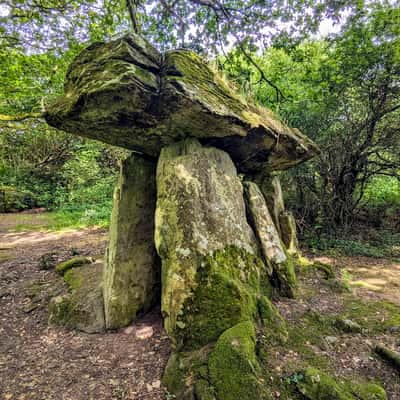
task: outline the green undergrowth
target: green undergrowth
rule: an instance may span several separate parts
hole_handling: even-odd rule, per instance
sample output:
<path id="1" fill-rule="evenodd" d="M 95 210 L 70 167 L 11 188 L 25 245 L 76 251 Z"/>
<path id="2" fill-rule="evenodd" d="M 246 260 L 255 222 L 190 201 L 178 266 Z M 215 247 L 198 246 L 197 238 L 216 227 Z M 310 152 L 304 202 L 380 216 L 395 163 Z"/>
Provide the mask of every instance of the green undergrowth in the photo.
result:
<path id="1" fill-rule="evenodd" d="M 366 331 L 371 334 L 375 334 L 384 333 L 391 329 L 400 330 L 400 307 L 393 303 L 385 300 L 373 301 L 365 301 L 359 298 L 353 297 L 349 297 L 345 303 L 345 308 L 341 316 L 356 322 Z"/>
<path id="2" fill-rule="evenodd" d="M 112 205 L 111 199 L 107 204 L 103 204 L 99 206 L 92 205 L 87 207 L 84 206 L 80 207 L 67 207 L 61 208 L 53 212 L 53 220 L 50 225 L 50 229 L 76 228 L 93 227 L 95 226 L 103 228 L 108 228 L 110 222 L 110 218 Z"/>
<path id="3" fill-rule="evenodd" d="M 374 258 L 400 258 L 400 233 L 396 233 L 389 231 L 381 231 L 365 238 L 354 236 L 329 236 L 325 235 L 311 236 L 304 239 L 303 243 L 307 248 L 314 253 L 322 253 L 333 256 L 362 256 Z"/>
<path id="4" fill-rule="evenodd" d="M 79 208 L 75 207 L 67 207 L 52 211 L 39 214 L 9 214 L 8 218 L 12 218 L 12 226 L 6 230 L 10 232 L 35 231 L 56 231 L 66 229 L 71 229 L 93 227 L 108 228 L 110 223 L 111 203 L 107 206 L 103 206 L 98 208 L 94 207 L 89 208 L 83 207 Z"/>

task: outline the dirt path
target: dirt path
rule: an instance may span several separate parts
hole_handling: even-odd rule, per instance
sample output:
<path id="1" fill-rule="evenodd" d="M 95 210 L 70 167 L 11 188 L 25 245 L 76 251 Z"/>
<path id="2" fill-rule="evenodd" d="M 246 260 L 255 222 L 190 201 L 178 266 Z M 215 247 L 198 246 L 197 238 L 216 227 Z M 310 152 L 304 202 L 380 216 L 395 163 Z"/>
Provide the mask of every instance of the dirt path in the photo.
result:
<path id="1" fill-rule="evenodd" d="M 130 327 L 115 333 L 91 335 L 48 326 L 46 307 L 49 299 L 63 284 L 60 277 L 52 271 L 41 271 L 38 266 L 40 257 L 47 252 L 55 252 L 60 261 L 71 257 L 72 252 L 102 258 L 107 234 L 100 230 L 73 230 L 62 232 L 40 232 L 36 231 L 10 232 L 11 225 L 9 216 L 6 221 L 0 217 L 0 252 L 0 399 L 53 400 L 80 400 L 141 399 L 160 400 L 165 398 L 164 390 L 159 383 L 169 352 L 169 341 L 163 329 L 159 311 L 155 310 Z"/>
<path id="2" fill-rule="evenodd" d="M 316 257 L 315 260 L 327 263 L 346 271 L 348 283 L 353 289 L 357 293 L 364 298 L 373 300 L 382 299 L 390 301 L 400 306 L 400 260 L 381 259 L 362 257 L 346 257 Z"/>
<path id="3" fill-rule="evenodd" d="M 0 400 L 160 400 L 168 398 L 161 384 L 161 376 L 170 352 L 169 341 L 163 329 L 159 310 L 155 310 L 128 328 L 113 333 L 89 335 L 84 333 L 48 326 L 46 309 L 49 299 L 62 289 L 63 281 L 56 273 L 39 269 L 39 260 L 43 254 L 54 252 L 60 262 L 76 254 L 103 257 L 107 236 L 105 231 L 93 229 L 44 232 L 36 230 L 46 224 L 46 215 L 16 216 L 0 215 Z M 268 348 L 265 368 L 269 371 L 271 380 L 271 399 L 286 400 L 295 398 L 284 392 L 294 373 L 305 366 L 311 365 L 330 372 L 338 378 L 366 381 L 377 380 L 385 387 L 389 400 L 400 400 L 400 377 L 395 371 L 376 356 L 373 351 L 374 345 L 379 342 L 400 351 L 400 264 L 393 261 L 350 257 L 332 258 L 318 256 L 317 261 L 333 265 L 337 274 L 344 271 L 346 280 L 352 288 L 351 292 L 343 291 L 327 282 L 320 273 L 303 273 L 299 274 L 300 294 L 296 300 L 280 299 L 275 303 L 287 321 L 290 335 L 287 345 Z M 335 327 L 335 318 L 342 315 L 360 322 L 367 329 L 361 333 L 343 333 Z M 18 224 L 28 225 L 32 228 L 22 232 L 11 230 Z"/>

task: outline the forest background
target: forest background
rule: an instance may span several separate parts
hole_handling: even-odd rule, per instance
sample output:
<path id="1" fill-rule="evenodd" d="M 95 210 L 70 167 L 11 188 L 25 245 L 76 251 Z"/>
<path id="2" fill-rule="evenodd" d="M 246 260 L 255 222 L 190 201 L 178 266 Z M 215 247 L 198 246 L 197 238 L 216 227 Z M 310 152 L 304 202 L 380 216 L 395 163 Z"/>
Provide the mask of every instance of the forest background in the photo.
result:
<path id="1" fill-rule="evenodd" d="M 348 1 L 172 0 L 148 1 L 126 0 L 89 0 L 77 1 L 55 0 L 0 0 L 0 212 L 17 212 L 40 208 L 50 210 L 51 225 L 56 228 L 76 226 L 108 226 L 112 202 L 112 194 L 120 160 L 127 155 L 126 151 L 51 129 L 41 117 L 45 105 L 62 92 L 65 73 L 74 56 L 91 42 L 114 39 L 134 29 L 162 51 L 176 47 L 190 48 L 205 56 L 213 67 L 233 82 L 245 98 L 251 97 L 259 104 L 270 108 L 290 125 L 298 128 L 318 144 L 322 151 L 313 160 L 281 174 L 287 206 L 294 212 L 302 245 L 314 251 L 322 250 L 357 255 L 400 257 L 400 3 L 396 1 Z"/>

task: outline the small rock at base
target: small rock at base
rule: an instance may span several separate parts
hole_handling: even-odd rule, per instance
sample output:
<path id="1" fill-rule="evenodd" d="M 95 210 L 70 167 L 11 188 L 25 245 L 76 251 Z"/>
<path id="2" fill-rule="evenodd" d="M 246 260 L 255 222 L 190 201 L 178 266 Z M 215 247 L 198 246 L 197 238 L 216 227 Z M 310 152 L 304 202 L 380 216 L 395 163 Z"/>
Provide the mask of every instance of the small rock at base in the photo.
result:
<path id="1" fill-rule="evenodd" d="M 124 330 L 124 334 L 128 334 L 128 335 L 133 333 L 134 331 L 134 327 L 132 326 L 130 326 L 125 329 Z"/>
<path id="2" fill-rule="evenodd" d="M 333 344 L 337 342 L 338 338 L 334 336 L 327 336 L 326 335 L 325 340 L 328 344 Z"/>
<path id="3" fill-rule="evenodd" d="M 150 326 L 145 326 L 138 329 L 137 329 L 136 333 L 136 337 L 139 339 L 145 339 L 149 338 L 153 336 L 153 328 Z"/>
<path id="4" fill-rule="evenodd" d="M 158 389 L 161 387 L 161 382 L 160 380 L 156 380 L 158 381 L 154 381 L 152 384 L 152 387 Z"/>

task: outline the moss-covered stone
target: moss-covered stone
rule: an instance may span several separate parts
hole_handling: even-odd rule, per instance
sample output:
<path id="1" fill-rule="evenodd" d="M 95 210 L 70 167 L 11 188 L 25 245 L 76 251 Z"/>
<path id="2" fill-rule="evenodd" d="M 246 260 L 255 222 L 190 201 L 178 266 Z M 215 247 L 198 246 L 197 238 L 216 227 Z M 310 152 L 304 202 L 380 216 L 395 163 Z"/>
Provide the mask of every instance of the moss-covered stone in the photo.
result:
<path id="1" fill-rule="evenodd" d="M 223 331 L 243 320 L 251 320 L 257 313 L 256 299 L 263 286 L 262 279 L 266 269 L 258 253 L 258 245 L 253 232 L 247 222 L 244 201 L 242 195 L 243 189 L 232 162 L 227 154 L 218 149 L 202 147 L 196 140 L 187 140 L 162 150 L 157 169 L 157 202 L 155 240 L 157 249 L 162 261 L 162 308 L 166 329 L 177 348 L 191 349 L 202 346 L 212 340 L 216 340 Z"/>
<path id="2" fill-rule="evenodd" d="M 337 318 L 335 322 L 335 326 L 340 330 L 347 333 L 362 333 L 363 330 L 361 326 L 356 322 L 349 319 Z"/>
<path id="3" fill-rule="evenodd" d="M 354 395 L 355 399 L 360 400 L 387 400 L 387 396 L 385 390 L 380 386 L 376 384 L 372 383 L 351 383 L 347 386 L 349 386 L 349 391 Z"/>
<path id="4" fill-rule="evenodd" d="M 217 364 L 217 359 L 225 348 L 225 338 L 229 337 L 232 327 L 238 327 L 231 333 L 243 342 L 243 351 L 234 348 L 230 354 L 239 354 L 244 365 L 257 364 L 255 349 L 255 332 L 253 321 L 260 321 L 259 299 L 270 292 L 267 268 L 262 259 L 256 238 L 247 221 L 242 185 L 235 168 L 228 155 L 220 150 L 201 146 L 196 140 L 186 140 L 162 150 L 157 169 L 157 202 L 155 240 L 157 249 L 162 260 L 162 308 L 166 329 L 173 342 L 173 353 L 167 367 L 164 380 L 170 392 L 183 399 L 214 399 L 222 400 L 235 398 L 225 392 L 226 379 L 218 374 L 226 367 Z M 264 298 L 261 309 L 268 329 L 273 330 L 272 324 L 278 322 L 283 327 L 276 311 Z M 239 390 L 243 382 L 239 371 L 226 377 Z M 245 370 L 247 385 L 258 383 L 258 373 Z M 250 389 L 245 398 L 256 399 L 261 390 L 259 386 Z M 217 342 L 212 361 L 208 359 L 209 349 Z M 205 355 L 199 363 L 199 354 Z M 218 385 L 220 394 L 214 393 Z M 243 331 L 248 328 L 247 337 Z M 209 374 L 212 367 L 213 375 Z"/>
<path id="5" fill-rule="evenodd" d="M 400 353 L 392 350 L 385 346 L 381 344 L 378 344 L 375 348 L 375 352 L 385 360 L 385 361 L 389 363 L 396 369 L 400 372 Z"/>
<path id="6" fill-rule="evenodd" d="M 262 295 L 258 300 L 258 309 L 261 320 L 263 325 L 262 336 L 264 340 L 271 344 L 277 343 L 282 344 L 286 343 L 288 339 L 288 332 L 285 320 L 282 317 L 276 308 L 268 298 Z"/>
<path id="7" fill-rule="evenodd" d="M 300 391 L 307 399 L 314 400 L 386 400 L 387 398 L 386 394 L 383 388 L 373 383 L 355 383 L 343 381 L 341 382 L 336 381 L 333 377 L 315 368 L 309 367 L 304 373 L 304 379 L 297 381 L 297 386 Z"/>
<path id="8" fill-rule="evenodd" d="M 296 222 L 292 213 L 288 211 L 282 211 L 279 216 L 279 222 L 281 238 L 289 254 L 296 257 L 299 253 L 299 245 L 297 237 L 297 233 Z"/>
<path id="9" fill-rule="evenodd" d="M 70 269 L 64 274 L 64 279 L 68 286 L 69 292 L 68 294 L 58 296 L 52 299 L 49 305 L 49 316 L 48 320 L 50 324 L 64 326 L 73 329 L 77 329 L 89 333 L 103 332 L 105 326 L 102 290 L 101 286 L 102 264 L 97 263 Z"/>
<path id="10" fill-rule="evenodd" d="M 170 393 L 174 395 L 176 399 L 185 400 L 191 400 L 195 399 L 202 400 L 216 400 L 215 391 L 210 382 L 209 374 L 208 361 L 209 355 L 212 349 L 212 346 L 206 346 L 195 351 L 187 352 L 173 353 L 169 359 L 163 375 L 163 383 L 167 388 Z"/>
<path id="11" fill-rule="evenodd" d="M 259 400 L 265 398 L 266 394 L 263 387 L 264 383 L 261 377 L 260 368 L 256 355 L 256 335 L 254 326 L 252 321 L 246 321 L 236 325 L 224 332 L 218 340 L 214 349 L 210 355 L 209 360 L 209 372 L 211 383 L 215 390 L 217 400 Z"/>
<path id="12" fill-rule="evenodd" d="M 147 311 L 159 300 L 160 292 L 160 263 L 154 244 L 154 219 L 156 196 L 155 163 L 137 155 L 133 154 L 122 163 L 119 180 L 114 195 L 114 202 L 110 228 L 109 241 L 103 275 L 104 304 L 107 329 L 116 329 L 127 325 L 135 318 L 138 313 Z"/>
<path id="13" fill-rule="evenodd" d="M 94 43 L 80 53 L 75 59 L 68 70 L 64 95 L 48 106 L 45 117 L 49 124 L 69 132 L 144 153 L 155 158 L 163 147 L 188 137 L 196 137 L 225 150 L 230 154 L 241 171 L 254 170 L 258 171 L 267 165 L 272 169 L 284 169 L 310 158 L 315 154 L 316 146 L 297 130 L 289 128 L 270 111 L 256 106 L 240 96 L 235 88 L 224 79 L 204 60 L 193 52 L 181 49 L 168 52 L 163 56 L 147 42 L 135 34 L 130 34 L 108 43 Z"/>
<path id="14" fill-rule="evenodd" d="M 261 248 L 266 262 L 269 267 L 269 273 L 273 282 L 281 294 L 290 297 L 294 297 L 296 284 L 296 280 L 293 261 L 287 253 L 282 243 L 278 232 L 269 211 L 264 197 L 256 183 L 247 181 L 245 185 L 246 202 L 251 223 L 261 245 Z"/>
<path id="15" fill-rule="evenodd" d="M 64 275 L 67 271 L 73 268 L 82 266 L 88 264 L 89 264 L 94 262 L 93 258 L 89 257 L 75 257 L 60 263 L 55 266 L 55 271 L 59 273 L 60 275 Z"/>
<path id="16" fill-rule="evenodd" d="M 193 293 L 185 302 L 182 311 L 177 320 L 179 329 L 176 333 L 177 341 L 187 348 L 195 348 L 214 341 L 227 329 L 242 321 L 256 319 L 257 313 L 257 295 L 261 292 L 260 281 L 260 274 L 264 268 L 264 265 L 257 256 L 234 246 L 229 246 L 224 249 L 215 251 L 212 255 L 204 257 L 201 263 L 201 267 L 197 273 L 196 288 Z"/>

